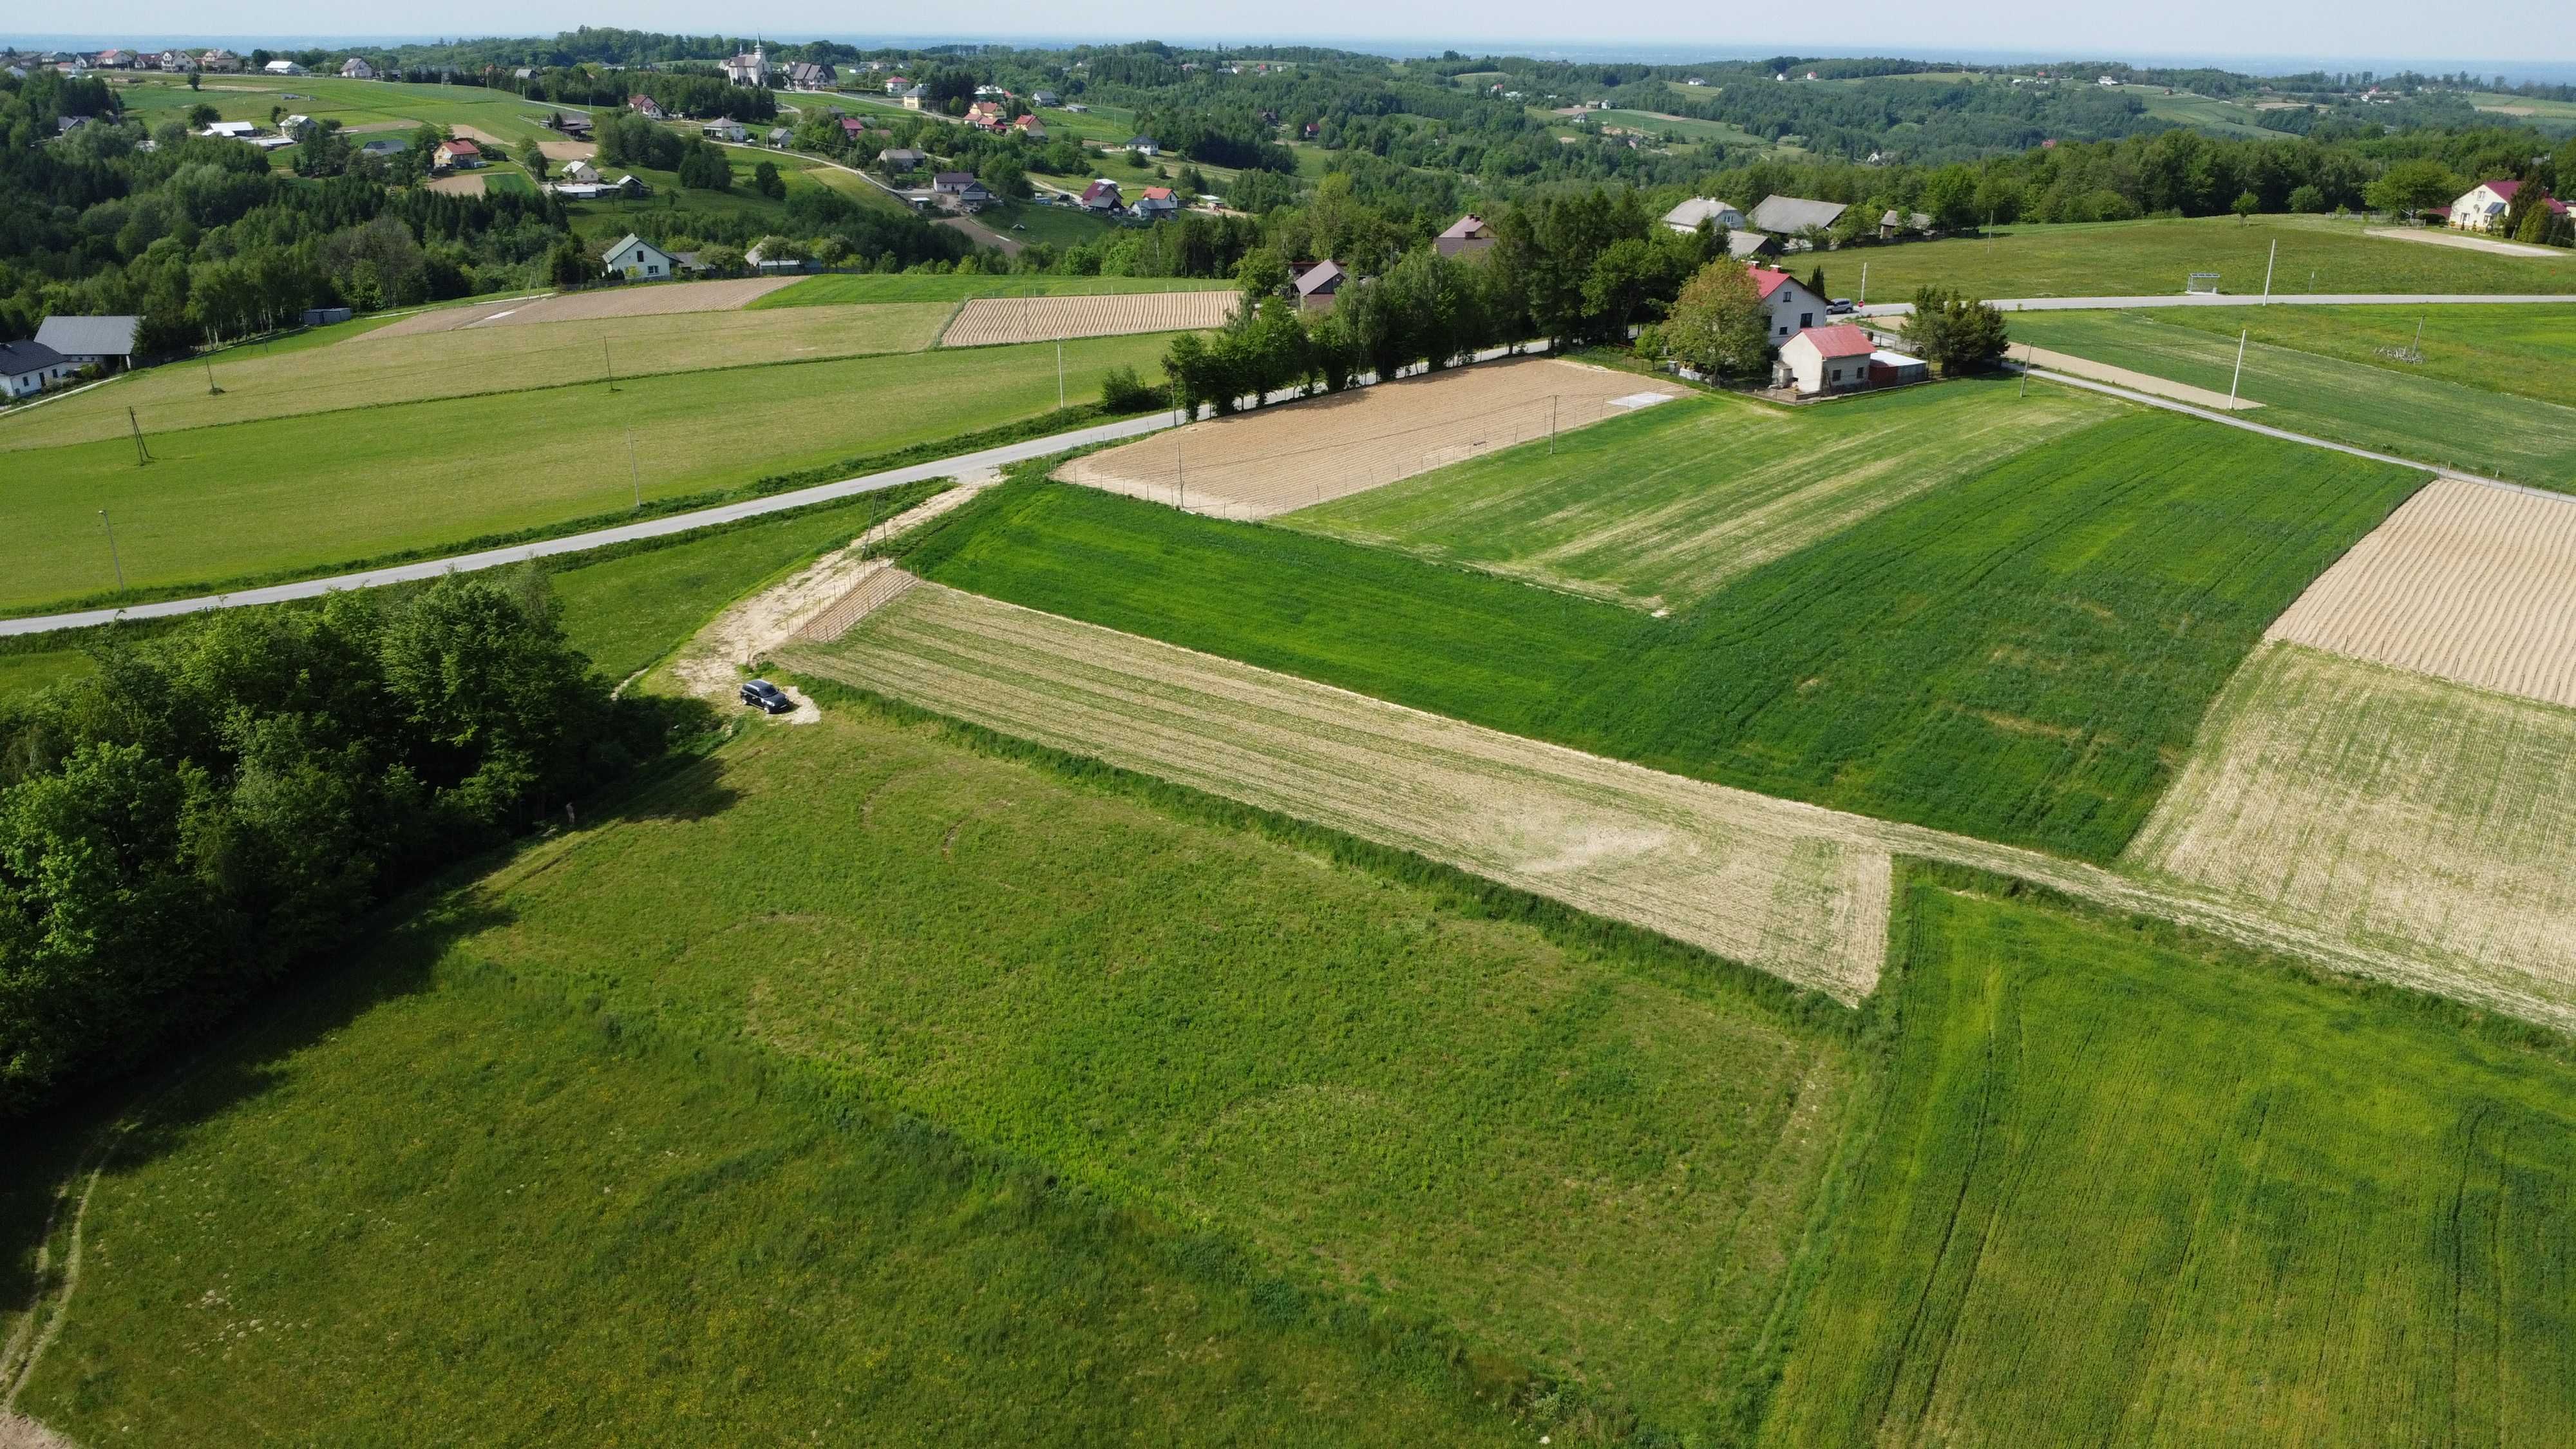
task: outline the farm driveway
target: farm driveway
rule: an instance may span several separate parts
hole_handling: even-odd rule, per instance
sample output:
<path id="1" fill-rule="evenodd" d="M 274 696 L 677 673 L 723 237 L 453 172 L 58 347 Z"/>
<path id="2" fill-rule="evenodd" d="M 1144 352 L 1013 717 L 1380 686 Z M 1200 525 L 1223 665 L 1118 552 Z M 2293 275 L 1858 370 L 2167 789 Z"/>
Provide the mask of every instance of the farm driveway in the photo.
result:
<path id="1" fill-rule="evenodd" d="M 937 224 L 955 229 L 981 245 L 999 248 L 1005 255 L 1016 256 L 1024 249 L 1024 244 L 992 229 L 971 217 L 959 216 L 940 217 Z"/>
<path id="2" fill-rule="evenodd" d="M 2570 255 L 2564 250 L 2459 233 L 2426 229 L 2396 229 L 2370 228 L 2363 233 L 2368 237 L 2424 243 L 2510 256 L 2559 260 Z"/>

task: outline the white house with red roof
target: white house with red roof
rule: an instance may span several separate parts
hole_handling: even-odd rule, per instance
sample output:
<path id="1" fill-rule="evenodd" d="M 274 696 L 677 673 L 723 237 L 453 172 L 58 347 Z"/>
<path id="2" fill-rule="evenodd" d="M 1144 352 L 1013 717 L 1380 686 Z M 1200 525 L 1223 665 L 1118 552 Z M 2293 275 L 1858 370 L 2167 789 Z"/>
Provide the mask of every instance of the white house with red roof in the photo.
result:
<path id="1" fill-rule="evenodd" d="M 1122 207 L 1123 199 L 1118 183 L 1105 177 L 1092 182 L 1081 195 L 1081 204 L 1086 210 L 1104 213 L 1114 213 Z"/>
<path id="2" fill-rule="evenodd" d="M 1769 337 L 1775 347 L 1782 345 L 1803 330 L 1817 326 L 1827 315 L 1826 299 L 1819 297 L 1785 271 L 1756 265 L 1747 267 L 1769 320 Z"/>
<path id="3" fill-rule="evenodd" d="M 1132 214 L 1139 219 L 1153 220 L 1172 215 L 1181 208 L 1173 188 L 1162 186 L 1144 188 L 1131 208 Z"/>
<path id="4" fill-rule="evenodd" d="M 2484 182 L 2455 200 L 2450 209 L 2449 222 L 2455 228 L 2484 232 L 2500 230 L 2522 184 L 2514 180 L 2493 180 Z M 2566 202 L 2543 194 L 2552 214 L 2565 215 L 2569 211 Z"/>
<path id="5" fill-rule="evenodd" d="M 1858 326 L 1845 324 L 1803 329 L 1781 346 L 1774 373 L 1774 384 L 1810 396 L 1922 381 L 1930 377 L 1929 365 L 1921 359 L 1877 346 L 1868 334 Z"/>
<path id="6" fill-rule="evenodd" d="M 658 121 L 666 118 L 664 111 L 653 98 L 640 94 L 629 96 L 627 104 L 629 108 L 646 119 Z"/>
<path id="7" fill-rule="evenodd" d="M 485 163 L 482 154 L 474 142 L 463 139 L 454 139 L 440 143 L 433 156 L 433 167 L 440 170 L 478 167 Z"/>

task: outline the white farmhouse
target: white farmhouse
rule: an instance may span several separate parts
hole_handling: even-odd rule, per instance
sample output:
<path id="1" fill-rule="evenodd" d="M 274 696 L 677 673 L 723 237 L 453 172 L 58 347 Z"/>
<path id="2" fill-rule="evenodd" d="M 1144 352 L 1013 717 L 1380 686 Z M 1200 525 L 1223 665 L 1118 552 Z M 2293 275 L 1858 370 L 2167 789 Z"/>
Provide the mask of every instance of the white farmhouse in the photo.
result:
<path id="1" fill-rule="evenodd" d="M 1748 268 L 1769 320 L 1769 334 L 1774 346 L 1783 345 L 1798 333 L 1817 326 L 1827 314 L 1826 302 L 1784 271 L 1753 265 Z"/>
<path id="2" fill-rule="evenodd" d="M 1695 197 L 1684 200 L 1664 215 L 1662 224 L 1677 233 L 1693 233 L 1704 219 L 1719 230 L 1740 231 L 1746 229 L 1746 218 L 1738 208 L 1721 200 Z"/>
<path id="3" fill-rule="evenodd" d="M 630 233 L 603 252 L 603 262 L 608 270 L 634 280 L 666 279 L 674 275 L 676 263 L 672 254 Z"/>
<path id="4" fill-rule="evenodd" d="M 2456 199 L 2450 207 L 2449 224 L 2454 228 L 2484 232 L 2499 231 L 2523 183 L 2513 180 L 2490 180 L 2482 183 Z M 2564 214 L 2567 209 L 2565 202 L 2550 197 L 2547 203 L 2554 212 Z"/>

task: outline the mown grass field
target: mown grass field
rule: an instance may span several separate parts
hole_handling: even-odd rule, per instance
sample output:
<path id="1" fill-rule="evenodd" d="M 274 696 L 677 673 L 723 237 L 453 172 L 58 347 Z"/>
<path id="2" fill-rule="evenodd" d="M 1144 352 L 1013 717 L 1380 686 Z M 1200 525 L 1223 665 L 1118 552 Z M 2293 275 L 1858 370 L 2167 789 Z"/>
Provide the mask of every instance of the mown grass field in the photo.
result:
<path id="1" fill-rule="evenodd" d="M 2576 489 L 2576 405 L 2522 396 L 2393 363 L 2325 356 L 2290 346 L 2248 342 L 2238 394 L 2265 405 L 2251 420 L 2424 462 L 2562 490 Z M 2015 339 L 2225 393 L 2236 375 L 2237 336 L 2171 321 L 2158 312 L 2105 313 L 2029 313 L 2012 318 Z M 2534 385 L 2549 392 L 2576 388 L 2565 339 L 2524 343 L 2523 369 L 2557 375 Z M 2287 336 L 2331 334 L 2333 321 L 2281 326 Z M 2501 357 L 2490 364 L 2497 372 L 2516 368 L 2516 361 Z M 2345 333 L 2345 352 L 2368 350 Z"/>
<path id="2" fill-rule="evenodd" d="M 1232 283 L 1202 279 L 1046 275 L 1038 274 L 836 274 L 812 277 L 759 298 L 746 310 L 875 304 L 956 303 L 983 297 L 1118 295 L 1190 290 L 1227 290 Z"/>
<path id="3" fill-rule="evenodd" d="M 1479 887 L 1363 862 L 1319 837 L 1245 832 L 1215 812 L 966 751 L 940 730 L 837 704 L 812 728 L 758 730 L 578 835 L 538 846 L 402 933 L 290 1022 L 217 1056 L 142 1131 L 90 1206 L 88 1268 L 69 1323 L 21 1406 L 87 1442 L 187 1424 L 198 1441 L 256 1437 L 282 1421 L 334 1438 L 398 1419 L 476 1437 L 482 1426 L 578 1424 L 586 1437 L 769 1437 L 779 1426 L 866 1425 L 871 1439 L 954 1442 L 961 1424 L 1048 1441 L 1452 1442 L 1490 1432 L 1499 1395 L 1533 1371 L 1581 1380 L 1586 1397 L 1688 1431 L 1758 1403 L 1770 1316 L 1859 1080 L 1845 1030 L 1695 953 L 1557 917 L 1510 920 Z"/>
<path id="4" fill-rule="evenodd" d="M 98 509 L 109 509 L 128 588 L 168 587 L 319 570 L 356 560 L 627 511 L 638 485 L 646 501 L 745 487 L 766 476 L 925 443 L 1048 413 L 1057 404 L 1056 347 L 1048 345 L 844 360 L 622 379 L 613 393 L 601 382 L 445 401 L 398 404 L 149 435 L 155 462 L 138 467 L 131 442 L 114 439 L 19 451 L 0 478 L 0 607 L 32 613 L 45 602 L 108 592 L 115 584 Z M 1073 400 L 1096 399 L 1102 374 L 1117 365 L 1150 369 L 1165 343 L 1143 336 L 1067 342 L 1062 351 Z"/>
<path id="5" fill-rule="evenodd" d="M 801 309 L 783 314 L 679 313 L 520 325 L 503 323 L 377 339 L 360 332 L 328 346 L 219 353 L 201 363 L 143 370 L 126 380 L 0 419 L 0 451 L 125 436 L 130 408 L 151 433 L 313 413 L 587 384 L 652 375 L 920 350 L 934 342 L 952 309 L 938 303 Z"/>
<path id="6" fill-rule="evenodd" d="M 1370 549 L 1059 487 L 995 494 L 917 546 L 918 569 L 940 582 L 1661 769 L 1839 808 L 2102 861 L 2118 854 L 2187 752 L 2205 708 L 2266 627 L 2308 582 L 2415 489 L 2424 475 L 2164 414 L 2125 412 L 1886 509 L 1747 573 L 1670 621 Z"/>
<path id="7" fill-rule="evenodd" d="M 1918 493 L 1938 489 L 2037 444 L 2114 414 L 2120 405 L 2080 391 L 2045 387 L 2026 398 L 1982 383 L 1910 389 L 1824 408 L 1791 410 L 1731 397 L 1694 398 L 1622 415 L 1557 438 L 1550 447 L 1509 449 L 1284 516 L 1286 525 L 1357 542 L 1378 544 L 1649 608 L 1688 606 L 1762 563 L 1801 548 Z"/>
<path id="8" fill-rule="evenodd" d="M 2322 980 L 2181 935 L 1918 874 L 1901 888 L 1886 1104 L 1803 1315 L 1763 1442 L 1791 1446 L 1871 1443 L 2225 1445 L 2404 1443 L 2543 1444 L 2576 1438 L 2576 1337 L 2563 1244 L 2576 1229 L 2576 1073 L 2562 1041 L 2526 1046 L 2513 1032 L 2382 989 Z"/>
<path id="9" fill-rule="evenodd" d="M 587 111 L 524 99 L 506 92 L 478 87 L 347 80 L 334 76 L 203 75 L 200 89 L 191 91 L 184 78 L 150 74 L 132 84 L 114 83 L 121 103 L 148 126 L 179 117 L 199 103 L 214 106 L 225 120 L 250 120 L 268 126 L 270 106 L 283 106 L 285 112 L 341 121 L 345 129 L 394 123 L 468 125 L 517 144 L 558 137 L 541 123 L 552 110 Z"/>
<path id="10" fill-rule="evenodd" d="M 2161 308 L 2156 321 L 2233 338 L 2248 330 L 2253 342 L 2383 370 L 2405 378 L 2427 378 L 2576 408 L 2576 302 L 2566 306 L 2543 304 L 2453 304 L 2436 307 L 2370 306 Z M 2027 322 L 2044 326 L 2067 314 L 2033 314 L 2012 319 L 2016 332 Z M 2386 350 L 2420 350 L 2421 362 L 2403 362 L 2388 356 Z"/>
<path id="11" fill-rule="evenodd" d="M 1986 298 L 2180 295 L 2191 272 L 2217 271 L 2228 294 L 2260 295 L 2273 242 L 2280 243 L 2274 293 L 2576 293 L 2576 252 L 2552 259 L 2524 258 L 2363 237 L 2359 221 L 2287 216 L 2261 217 L 2246 225 L 2231 217 L 2001 227 L 1989 237 L 1917 242 L 1837 252 L 1815 259 L 1826 266 L 1833 296 L 1858 296 L 1861 267 L 1868 265 L 1868 301 L 1908 301 L 1919 285 L 1939 283 Z"/>

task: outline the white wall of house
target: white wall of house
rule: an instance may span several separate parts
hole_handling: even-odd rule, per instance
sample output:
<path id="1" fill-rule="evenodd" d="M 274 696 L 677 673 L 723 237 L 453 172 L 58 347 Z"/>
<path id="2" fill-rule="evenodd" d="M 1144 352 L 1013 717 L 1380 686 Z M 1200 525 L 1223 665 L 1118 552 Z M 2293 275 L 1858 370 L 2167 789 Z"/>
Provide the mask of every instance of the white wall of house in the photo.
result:
<path id="1" fill-rule="evenodd" d="M 1801 283 L 1793 279 L 1785 281 L 1763 301 L 1770 320 L 1770 338 L 1775 346 L 1782 345 L 1807 328 L 1828 325 L 1825 300 L 1818 297 Z"/>
<path id="2" fill-rule="evenodd" d="M 2450 224 L 2456 228 L 2479 231 L 2490 231 L 2503 216 L 2506 202 L 2487 185 L 2482 183 L 2455 200 L 2450 209 Z"/>

